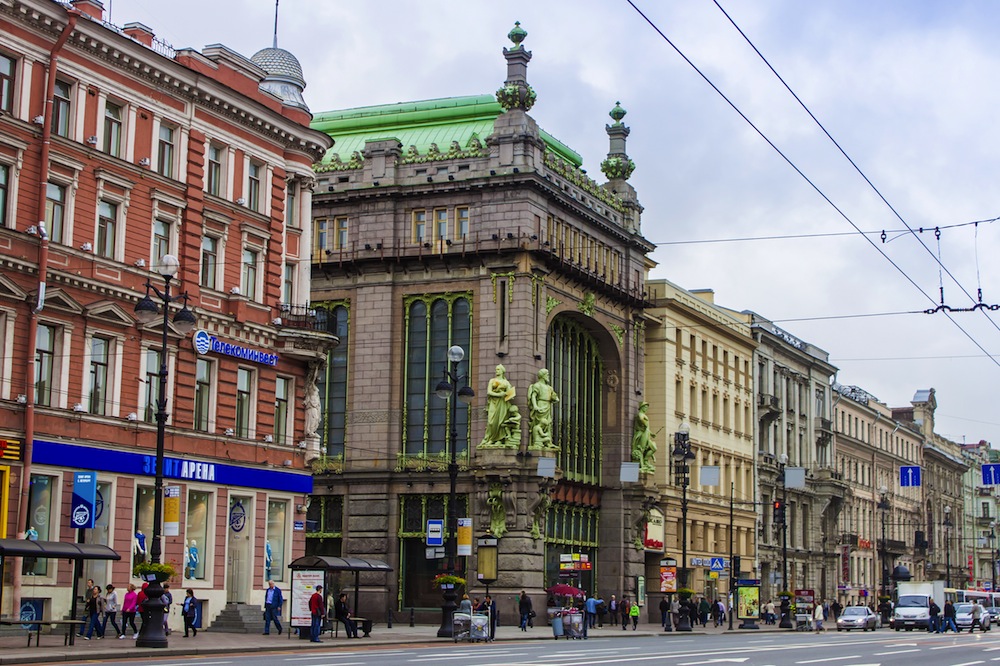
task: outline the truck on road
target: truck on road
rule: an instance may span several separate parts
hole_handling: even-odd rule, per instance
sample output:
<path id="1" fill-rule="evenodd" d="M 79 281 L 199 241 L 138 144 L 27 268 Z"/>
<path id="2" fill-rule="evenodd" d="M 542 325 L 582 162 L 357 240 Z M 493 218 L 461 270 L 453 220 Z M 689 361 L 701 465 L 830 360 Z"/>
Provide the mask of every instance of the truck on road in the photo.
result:
<path id="1" fill-rule="evenodd" d="M 891 626 L 897 631 L 903 629 L 910 631 L 915 628 L 925 630 L 929 630 L 930 618 L 929 610 L 932 598 L 938 606 L 943 608 L 945 597 L 945 586 L 944 581 L 909 581 L 897 583 L 895 604 L 891 622 Z"/>

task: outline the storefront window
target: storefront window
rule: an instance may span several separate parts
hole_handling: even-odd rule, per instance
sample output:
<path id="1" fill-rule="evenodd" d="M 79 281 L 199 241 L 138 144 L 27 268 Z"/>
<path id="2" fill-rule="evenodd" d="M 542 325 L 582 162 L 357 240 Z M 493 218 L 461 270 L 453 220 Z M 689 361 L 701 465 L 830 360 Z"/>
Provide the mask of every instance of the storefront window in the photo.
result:
<path id="1" fill-rule="evenodd" d="M 133 566 L 138 563 L 148 561 L 151 544 L 154 507 L 154 488 L 146 486 L 141 486 L 136 489 L 135 520 L 132 550 L 133 560 Z"/>
<path id="2" fill-rule="evenodd" d="M 113 490 L 111 482 L 98 482 L 97 486 L 93 529 L 84 530 L 84 538 L 86 543 L 91 544 L 110 545 L 111 502 Z M 84 560 L 84 579 L 88 578 L 103 586 L 109 582 L 109 565 L 108 561 L 92 560 Z"/>
<path id="3" fill-rule="evenodd" d="M 51 523 L 51 509 L 53 501 L 53 494 L 56 481 L 55 477 L 32 474 L 30 483 L 29 510 L 28 516 L 29 525 L 28 538 L 35 540 L 52 540 L 54 527 Z M 48 575 L 48 559 L 42 558 L 33 561 L 29 558 L 25 558 L 24 565 L 24 573 L 31 575 Z"/>
<path id="4" fill-rule="evenodd" d="M 265 580 L 284 581 L 284 554 L 285 550 L 287 501 L 268 501 L 267 530 L 265 545 Z"/>
<path id="5" fill-rule="evenodd" d="M 188 494 L 186 518 L 186 535 L 187 541 L 185 550 L 184 579 L 205 579 L 205 565 L 207 553 L 207 528 L 210 505 L 210 493 L 200 491 L 190 490 Z"/>

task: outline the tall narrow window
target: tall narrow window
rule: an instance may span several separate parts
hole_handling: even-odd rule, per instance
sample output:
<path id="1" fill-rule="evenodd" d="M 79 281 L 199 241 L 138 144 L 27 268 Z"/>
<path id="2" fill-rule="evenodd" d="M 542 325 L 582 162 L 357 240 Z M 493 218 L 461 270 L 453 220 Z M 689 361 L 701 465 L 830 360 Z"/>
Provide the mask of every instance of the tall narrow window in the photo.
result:
<path id="1" fill-rule="evenodd" d="M 255 250 L 245 249 L 243 252 L 243 259 L 241 293 L 251 300 L 255 300 L 257 295 L 258 254 Z"/>
<path id="2" fill-rule="evenodd" d="M 294 303 L 295 295 L 295 278 L 297 267 L 295 264 L 287 263 L 284 268 L 282 286 L 282 302 L 288 304 Z"/>
<path id="3" fill-rule="evenodd" d="M 10 216 L 8 210 L 9 166 L 5 164 L 0 164 L 0 227 L 6 227 Z"/>
<path id="4" fill-rule="evenodd" d="M 336 231 L 336 250 L 346 250 L 348 245 L 348 223 L 349 221 L 347 217 L 335 217 Z"/>
<path id="5" fill-rule="evenodd" d="M 461 207 L 456 209 L 457 226 L 459 239 L 465 239 L 469 233 L 469 208 L 465 207 Z"/>
<path id="6" fill-rule="evenodd" d="M 55 527 L 57 521 L 53 521 L 52 508 L 57 499 L 54 495 L 57 486 L 56 477 L 32 474 L 30 480 L 30 485 L 28 505 L 28 514 L 31 518 L 31 526 L 37 534 L 36 539 L 46 541 L 59 538 Z M 30 560 L 25 560 L 26 571 L 36 575 L 47 575 L 49 558 L 37 558 L 31 566 Z"/>
<path id="7" fill-rule="evenodd" d="M 280 443 L 285 443 L 288 436 L 289 414 L 289 389 L 291 383 L 289 379 L 277 376 L 275 386 L 274 432 L 274 441 Z"/>
<path id="8" fill-rule="evenodd" d="M 104 415 L 106 408 L 108 381 L 109 355 L 111 344 L 109 340 L 94 336 L 91 341 L 90 370 L 89 413 L 94 414 Z"/>
<path id="9" fill-rule="evenodd" d="M 330 250 L 328 243 L 328 236 L 329 222 L 326 218 L 315 219 L 313 237 L 314 247 L 316 251 L 315 256 L 318 261 L 323 261 Z"/>
<path id="10" fill-rule="evenodd" d="M 70 121 L 71 97 L 71 84 L 57 80 L 55 84 L 51 126 L 53 134 L 64 137 L 69 137 Z"/>
<path id="11" fill-rule="evenodd" d="M 159 139 L 157 163 L 157 170 L 160 174 L 169 178 L 173 178 L 174 172 L 175 138 L 175 128 L 161 124 L 159 130 Z"/>
<path id="12" fill-rule="evenodd" d="M 286 533 L 288 521 L 288 502 L 268 500 L 265 551 L 265 580 L 284 581 L 284 555 L 286 548 Z"/>
<path id="13" fill-rule="evenodd" d="M 153 247 L 152 266 L 160 266 L 163 255 L 170 254 L 170 247 L 171 223 L 166 220 L 159 219 L 154 222 L 154 232 Z"/>
<path id="14" fill-rule="evenodd" d="M 200 286 L 212 289 L 217 289 L 218 238 L 203 235 L 201 259 L 201 267 L 199 279 Z"/>
<path id="15" fill-rule="evenodd" d="M 39 323 L 37 331 L 36 346 L 35 397 L 35 404 L 42 406 L 52 406 L 54 394 L 53 385 L 55 378 L 55 361 L 57 329 L 53 326 Z"/>
<path id="16" fill-rule="evenodd" d="M 436 209 L 434 212 L 434 231 L 435 235 L 434 239 L 437 241 L 445 241 L 448 237 L 448 213 L 447 209 Z"/>
<path id="17" fill-rule="evenodd" d="M 223 148 L 215 144 L 210 144 L 208 150 L 208 163 L 206 176 L 208 193 L 217 196 L 221 196 L 222 192 L 223 162 Z"/>
<path id="18" fill-rule="evenodd" d="M 206 432 L 210 431 L 210 417 L 213 371 L 213 365 L 211 361 L 199 357 L 196 364 L 195 400 L 193 426 L 195 430 Z"/>
<path id="19" fill-rule="evenodd" d="M 422 242 L 426 236 L 426 211 L 421 210 L 413 212 L 413 238 L 415 242 Z"/>
<path id="20" fill-rule="evenodd" d="M 326 454 L 332 458 L 344 455 L 346 431 L 347 392 L 348 386 L 349 330 L 349 308 L 344 305 L 332 305 L 322 310 L 331 323 L 327 330 L 333 331 L 340 342 L 328 355 L 326 372 L 319 381 L 319 388 L 323 418 L 320 432 Z"/>
<path id="21" fill-rule="evenodd" d="M 119 157 L 121 149 L 122 127 L 122 118 L 123 110 L 121 106 L 112 102 L 108 101 L 105 106 L 104 129 L 104 140 L 103 144 L 104 152 L 115 157 Z"/>
<path id="22" fill-rule="evenodd" d="M 253 373 L 250 369 L 244 368 L 239 368 L 237 374 L 236 417 L 236 436 L 247 439 L 250 435 L 251 413 L 251 407 L 253 384 Z"/>
<path id="23" fill-rule="evenodd" d="M 49 237 L 52 242 L 63 243 L 66 199 L 66 188 L 62 186 L 49 182 L 46 188 L 46 217 L 45 219 Z"/>
<path id="24" fill-rule="evenodd" d="M 251 210 L 260 212 L 261 208 L 261 181 L 263 166 L 255 162 L 250 162 L 248 174 L 248 181 L 247 204 Z"/>
<path id="25" fill-rule="evenodd" d="M 298 228 L 299 224 L 298 197 L 298 185 L 296 181 L 289 184 L 286 193 L 286 223 L 289 228 Z"/>
<path id="26" fill-rule="evenodd" d="M 161 350 L 153 348 L 147 348 L 146 353 L 145 378 L 146 387 L 145 396 L 145 404 L 144 421 L 154 423 L 158 408 L 157 404 L 160 398 L 160 373 L 162 362 L 162 357 Z"/>
<path id="27" fill-rule="evenodd" d="M 8 113 L 12 113 L 15 87 L 15 80 L 16 64 L 14 59 L 4 55 L 0 55 L 0 110 Z"/>
<path id="28" fill-rule="evenodd" d="M 99 205 L 99 211 L 97 241 L 97 245 L 94 252 L 99 256 L 110 259 L 114 259 L 116 246 L 116 223 L 118 211 L 118 205 L 105 201 L 101 201 Z"/>

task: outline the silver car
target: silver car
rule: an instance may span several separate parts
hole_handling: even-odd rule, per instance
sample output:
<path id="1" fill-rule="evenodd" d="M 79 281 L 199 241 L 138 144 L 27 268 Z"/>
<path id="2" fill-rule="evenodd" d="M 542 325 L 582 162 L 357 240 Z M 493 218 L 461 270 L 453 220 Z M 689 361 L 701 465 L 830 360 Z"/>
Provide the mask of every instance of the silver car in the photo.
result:
<path id="1" fill-rule="evenodd" d="M 844 608 L 837 620 L 837 631 L 849 631 L 852 629 L 860 629 L 864 631 L 872 630 L 873 632 L 877 627 L 878 619 L 876 615 L 872 610 L 865 606 L 851 606 Z"/>
<path id="2" fill-rule="evenodd" d="M 959 603 L 955 605 L 955 621 L 959 630 L 970 629 L 972 624 L 972 603 Z M 991 623 L 991 615 L 989 607 L 982 607 L 982 612 L 980 621 L 983 630 L 988 630 Z"/>

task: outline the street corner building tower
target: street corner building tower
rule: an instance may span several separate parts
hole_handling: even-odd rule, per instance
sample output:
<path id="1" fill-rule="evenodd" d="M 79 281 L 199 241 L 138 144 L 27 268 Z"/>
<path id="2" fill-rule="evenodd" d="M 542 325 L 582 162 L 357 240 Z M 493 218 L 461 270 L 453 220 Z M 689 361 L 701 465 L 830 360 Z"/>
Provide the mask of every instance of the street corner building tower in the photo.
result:
<path id="1" fill-rule="evenodd" d="M 322 405 L 321 454 L 314 462 L 315 489 L 307 521 L 307 554 L 371 557 L 389 562 L 398 574 L 361 581 L 369 595 L 385 594 L 385 607 L 435 614 L 442 598 L 431 581 L 448 566 L 446 557 L 426 544 L 427 520 L 445 519 L 449 500 L 450 428 L 456 428 L 458 518 L 471 518 L 473 534 L 500 538 L 495 594 L 512 596 L 524 589 L 544 603 L 543 589 L 561 581 L 608 594 L 630 589 L 643 570 L 642 533 L 649 490 L 644 483 L 621 483 L 621 463 L 631 461 L 632 419 L 642 398 L 645 286 L 653 246 L 640 233 L 641 206 L 628 180 L 635 166 L 626 153 L 625 110 L 613 103 L 603 184 L 586 176 L 580 155 L 540 128 L 529 113 L 537 97 L 526 76 L 532 55 L 522 43 L 527 33 L 516 24 L 503 51 L 508 75 L 495 94 L 438 99 L 317 113 L 312 125 L 336 141 L 316 168 L 317 186 L 313 201 L 312 305 L 332 322 L 339 341 L 319 382 Z M 460 382 L 476 391 L 473 402 L 454 411 L 434 391 L 450 367 L 446 351 L 460 345 L 466 354 L 454 369 Z M 458 574 L 467 579 L 470 595 L 479 590 L 475 544 L 458 558 Z"/>

